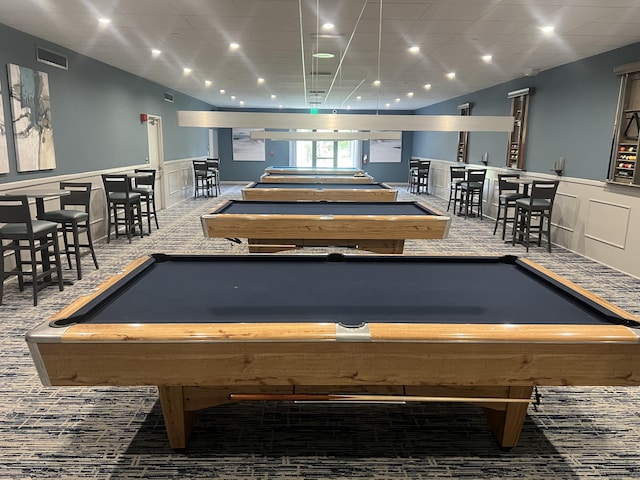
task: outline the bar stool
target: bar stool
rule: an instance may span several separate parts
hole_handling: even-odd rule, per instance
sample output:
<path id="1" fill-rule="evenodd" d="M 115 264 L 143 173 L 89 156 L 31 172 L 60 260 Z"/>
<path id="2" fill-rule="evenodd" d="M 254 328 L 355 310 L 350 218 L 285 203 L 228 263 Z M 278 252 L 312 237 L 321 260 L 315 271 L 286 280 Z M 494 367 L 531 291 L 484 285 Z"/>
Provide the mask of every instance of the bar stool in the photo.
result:
<path id="1" fill-rule="evenodd" d="M 450 208 L 452 200 L 453 202 L 453 212 L 455 216 L 456 210 L 456 204 L 460 200 L 459 196 L 461 183 L 465 181 L 466 177 L 466 167 L 462 166 L 450 166 L 450 185 L 449 198 L 447 210 L 448 212 Z"/>
<path id="2" fill-rule="evenodd" d="M 548 252 L 551 252 L 551 242 L 550 238 L 551 216 L 555 197 L 559 183 L 556 179 L 555 181 L 534 181 L 532 185 L 530 197 L 516 200 L 516 212 L 513 230 L 512 245 L 516 244 L 516 234 L 521 238 L 528 253 L 531 233 L 537 234 L 537 245 L 541 246 L 542 235 L 546 235 L 548 246 Z M 537 219 L 537 224 L 532 223 Z"/>
<path id="3" fill-rule="evenodd" d="M 417 188 L 416 193 L 420 194 L 423 187 L 424 187 L 424 192 L 428 194 L 430 164 L 430 160 L 420 160 L 417 171 L 416 180 L 416 186 Z"/>
<path id="4" fill-rule="evenodd" d="M 140 193 L 132 192 L 130 181 L 128 175 L 123 174 L 110 175 L 106 174 L 102 176 L 107 203 L 107 243 L 110 243 L 111 226 L 114 225 L 117 239 L 119 236 L 118 226 L 123 226 L 130 244 L 136 225 L 140 227 L 140 237 L 143 237 L 141 205 L 141 197 Z M 120 211 L 122 214 L 122 219 L 117 215 Z"/>
<path id="5" fill-rule="evenodd" d="M 520 193 L 520 184 L 508 180 L 513 179 L 520 179 L 520 174 L 498 174 L 498 181 L 499 195 L 498 206 L 493 234 L 495 235 L 496 233 L 499 221 L 502 220 L 502 239 L 505 240 L 506 228 L 507 223 L 514 223 L 515 215 L 516 200 L 527 197 L 522 193 Z M 513 208 L 513 215 L 509 215 L 509 209 Z"/>
<path id="6" fill-rule="evenodd" d="M 409 159 L 409 167 L 407 187 L 407 191 L 413 194 L 418 183 L 418 171 L 420 160 L 418 159 Z"/>
<path id="7" fill-rule="evenodd" d="M 200 192 L 204 196 L 208 196 L 211 188 L 212 175 L 205 160 L 194 160 L 193 162 L 195 187 L 194 197 L 198 198 Z"/>
<path id="8" fill-rule="evenodd" d="M 210 180 L 209 185 L 210 189 L 213 188 L 214 194 L 216 197 L 221 193 L 219 179 L 219 159 L 208 158 L 206 161 L 208 168 L 210 176 Z"/>
<path id="9" fill-rule="evenodd" d="M 486 176 L 486 169 L 469 169 L 467 172 L 466 180 L 460 183 L 460 203 L 461 201 L 459 213 L 466 217 L 473 216 L 473 206 L 477 207 L 478 216 L 482 221 L 483 215 L 483 199 L 484 183 Z M 461 213 L 461 209 L 464 204 L 464 213 Z"/>
<path id="10" fill-rule="evenodd" d="M 75 255 L 75 260 L 78 280 L 82 280 L 81 256 L 91 253 L 95 269 L 99 268 L 92 240 L 90 216 L 90 204 L 92 183 L 60 182 L 60 190 L 70 190 L 71 194 L 60 197 L 60 203 L 61 209 L 48 211 L 40 215 L 38 219 L 58 223 L 58 232 L 61 232 L 65 248 L 60 252 L 66 255 L 69 268 L 71 269 L 71 255 Z M 80 234 L 86 234 L 87 243 L 81 243 Z M 71 234 L 71 243 L 68 239 Z M 80 249 L 89 249 L 84 252 Z"/>
<path id="11" fill-rule="evenodd" d="M 32 220 L 27 195 L 1 195 L 0 200 L 0 223 L 4 223 L 0 230 L 0 305 L 2 303 L 4 280 L 9 277 L 14 275 L 18 277 L 19 290 L 24 291 L 24 275 L 30 276 L 33 288 L 33 298 L 34 306 L 38 305 L 37 296 L 38 290 L 51 283 L 51 277 L 54 272 L 57 277 L 57 283 L 60 291 L 64 290 L 59 247 L 57 239 L 57 223 L 43 220 Z M 15 268 L 5 271 L 4 256 L 6 251 L 13 251 L 15 256 Z M 30 256 L 28 261 L 22 259 L 21 251 L 28 251 Z M 23 270 L 26 265 L 30 266 L 30 270 Z M 40 254 L 40 260 L 36 259 Z"/>
<path id="12" fill-rule="evenodd" d="M 149 175 L 134 178 L 135 186 L 131 191 L 141 194 L 141 203 L 145 205 L 145 208 L 142 212 L 142 216 L 147 218 L 147 220 L 149 235 L 151 232 L 151 219 L 154 218 L 157 230 L 159 227 L 156 211 L 155 194 L 155 187 L 156 169 L 135 169 L 135 173 L 144 173 Z"/>

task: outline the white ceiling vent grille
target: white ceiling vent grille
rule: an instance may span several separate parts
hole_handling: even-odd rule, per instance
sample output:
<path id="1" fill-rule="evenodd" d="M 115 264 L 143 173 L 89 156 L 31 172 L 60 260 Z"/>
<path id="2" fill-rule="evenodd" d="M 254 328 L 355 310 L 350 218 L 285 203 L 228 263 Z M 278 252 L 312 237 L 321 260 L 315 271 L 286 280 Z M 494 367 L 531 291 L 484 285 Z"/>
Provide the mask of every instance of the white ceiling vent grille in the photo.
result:
<path id="1" fill-rule="evenodd" d="M 42 63 L 66 70 L 68 70 L 68 58 L 64 55 L 36 46 L 36 57 L 37 61 Z"/>
<path id="2" fill-rule="evenodd" d="M 164 100 L 171 103 L 174 103 L 174 96 L 173 94 L 168 92 L 164 92 Z"/>

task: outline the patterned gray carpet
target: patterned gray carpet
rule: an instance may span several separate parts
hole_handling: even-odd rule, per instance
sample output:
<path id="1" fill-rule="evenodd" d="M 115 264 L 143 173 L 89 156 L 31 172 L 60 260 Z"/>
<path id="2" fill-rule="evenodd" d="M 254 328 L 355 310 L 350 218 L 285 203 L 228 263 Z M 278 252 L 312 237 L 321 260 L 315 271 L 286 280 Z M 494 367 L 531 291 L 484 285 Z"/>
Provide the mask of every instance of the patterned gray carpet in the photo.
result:
<path id="1" fill-rule="evenodd" d="M 39 307 L 33 307 L 30 292 L 19 292 L 14 282 L 6 287 L 0 334 L 0 479 L 277 479 L 298 480 L 321 479 L 412 479 L 445 478 L 476 479 L 640 479 L 640 388 L 544 388 L 541 407 L 530 409 L 518 447 L 506 453 L 499 449 L 489 433 L 483 415 L 475 407 L 455 404 L 432 404 L 401 406 L 294 405 L 281 403 L 244 403 L 213 408 L 201 413 L 186 454 L 178 454 L 169 448 L 155 388 L 42 388 L 24 341 L 24 333 L 78 297 L 84 295 L 136 257 L 152 252 L 245 253 L 246 245 L 203 238 L 198 217 L 224 198 L 239 198 L 239 185 L 224 185 L 222 198 L 190 200 L 158 214 L 161 228 L 143 239 L 98 244 L 99 271 L 92 268 L 89 258 L 84 258 L 86 277 L 61 292 L 53 288 L 41 292 Z M 557 247 L 551 254 L 535 246 L 527 256 L 639 316 L 640 312 L 640 281 Z M 524 254 L 523 247 L 507 245 L 492 235 L 493 221 L 454 218 L 449 238 L 443 241 L 407 241 L 406 250 L 411 253 Z M 438 198 L 422 196 L 423 200 L 444 211 L 447 204 Z M 416 198 L 403 192 L 400 199 Z"/>

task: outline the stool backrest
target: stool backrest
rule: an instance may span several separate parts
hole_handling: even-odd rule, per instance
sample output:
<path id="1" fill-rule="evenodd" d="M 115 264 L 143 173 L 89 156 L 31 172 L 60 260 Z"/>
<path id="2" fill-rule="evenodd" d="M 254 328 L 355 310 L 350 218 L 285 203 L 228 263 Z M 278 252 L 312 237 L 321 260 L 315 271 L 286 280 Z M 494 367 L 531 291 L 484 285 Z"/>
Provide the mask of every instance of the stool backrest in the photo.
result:
<path id="1" fill-rule="evenodd" d="M 91 183 L 67 182 L 60 182 L 60 190 L 68 190 L 72 193 L 60 197 L 60 203 L 62 210 L 69 206 L 78 207 L 82 207 L 85 212 L 89 214 L 90 206 L 90 200 L 92 185 Z"/>
<path id="2" fill-rule="evenodd" d="M 428 173 L 428 172 L 430 168 L 430 160 L 420 160 L 418 166 L 418 170 L 423 173 Z"/>
<path id="3" fill-rule="evenodd" d="M 219 169 L 219 159 L 209 158 L 207 158 L 206 161 L 207 165 L 209 169 L 213 169 L 215 170 Z"/>
<path id="4" fill-rule="evenodd" d="M 484 183 L 484 182 L 486 175 L 486 169 L 469 169 L 467 172 L 467 181 L 471 183 L 472 182 L 479 182 Z"/>
<path id="5" fill-rule="evenodd" d="M 107 195 L 110 193 L 130 193 L 131 189 L 129 178 L 126 174 L 104 174 L 102 176 L 104 188 Z"/>
<path id="6" fill-rule="evenodd" d="M 517 183 L 508 180 L 518 179 L 521 178 L 519 174 L 498 174 L 498 180 L 499 194 L 506 192 L 518 192 L 521 186 Z"/>
<path id="7" fill-rule="evenodd" d="M 451 179 L 452 181 L 457 180 L 461 180 L 466 178 L 466 167 L 462 166 L 450 166 L 450 171 Z"/>
<path id="8" fill-rule="evenodd" d="M 26 224 L 28 235 L 33 236 L 32 223 L 32 219 L 27 195 L 0 195 L 0 223 L 3 224 L 15 223 L 22 224 Z"/>
<path id="9" fill-rule="evenodd" d="M 143 173 L 148 175 L 141 177 L 136 177 L 134 180 L 136 186 L 149 186 L 154 187 L 155 183 L 156 169 L 134 169 L 135 173 Z"/>
<path id="10" fill-rule="evenodd" d="M 207 163 L 205 160 L 194 160 L 193 163 L 194 171 L 196 175 L 206 175 L 207 173 L 208 168 Z"/>
<path id="11" fill-rule="evenodd" d="M 549 200 L 551 206 L 552 205 L 559 185 L 559 181 L 555 180 L 556 181 L 533 181 L 532 185 L 531 194 L 530 196 L 532 200 L 537 199 Z"/>
<path id="12" fill-rule="evenodd" d="M 409 162 L 409 169 L 417 169 L 420 165 L 420 160 L 418 159 L 410 159 Z"/>

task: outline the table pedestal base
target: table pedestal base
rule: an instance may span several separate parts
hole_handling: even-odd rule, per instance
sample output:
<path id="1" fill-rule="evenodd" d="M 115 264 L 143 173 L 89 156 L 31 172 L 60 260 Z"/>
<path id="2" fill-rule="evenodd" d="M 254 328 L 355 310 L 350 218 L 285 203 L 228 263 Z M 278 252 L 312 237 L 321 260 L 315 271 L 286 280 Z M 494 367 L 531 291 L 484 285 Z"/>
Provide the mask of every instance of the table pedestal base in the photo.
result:
<path id="1" fill-rule="evenodd" d="M 354 248 L 380 254 L 402 254 L 404 247 L 404 240 L 392 239 L 286 239 L 248 239 L 250 253 L 272 253 L 306 247 L 327 247 L 329 246 Z"/>
<path id="2" fill-rule="evenodd" d="M 357 400 L 358 394 L 380 395 L 390 402 L 394 401 L 393 396 L 400 396 L 399 401 L 406 401 L 412 395 L 418 401 L 449 402 L 456 401 L 474 404 L 482 407 L 488 422 L 489 428 L 502 448 L 507 449 L 516 446 L 525 419 L 533 388 L 532 386 L 444 386 L 408 386 L 375 385 L 371 386 L 243 386 L 228 387 L 160 386 L 158 388 L 170 445 L 175 449 L 184 449 L 195 423 L 197 410 L 232 402 L 231 394 L 242 394 L 252 400 L 278 400 L 278 396 L 287 401 L 296 400 L 296 396 L 300 396 L 300 400 L 309 400 L 310 395 L 317 394 L 319 398 L 337 396 L 341 393 L 353 394 L 354 400 L 324 400 L 354 403 L 372 402 L 372 400 Z"/>

